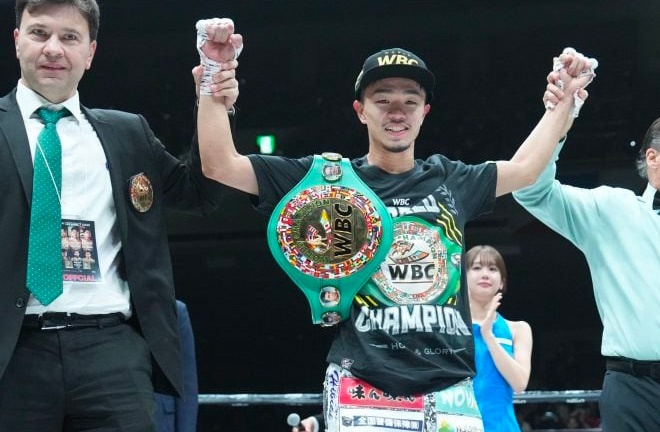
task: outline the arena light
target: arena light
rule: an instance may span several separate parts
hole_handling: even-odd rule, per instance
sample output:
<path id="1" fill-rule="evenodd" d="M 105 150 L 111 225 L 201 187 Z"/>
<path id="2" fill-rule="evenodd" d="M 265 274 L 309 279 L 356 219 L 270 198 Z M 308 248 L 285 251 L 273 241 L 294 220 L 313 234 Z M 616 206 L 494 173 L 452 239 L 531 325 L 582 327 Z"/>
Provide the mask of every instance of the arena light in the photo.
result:
<path id="1" fill-rule="evenodd" d="M 274 154 L 276 146 L 276 142 L 275 135 L 258 135 L 256 138 L 256 143 L 259 149 L 259 152 L 263 154 Z"/>

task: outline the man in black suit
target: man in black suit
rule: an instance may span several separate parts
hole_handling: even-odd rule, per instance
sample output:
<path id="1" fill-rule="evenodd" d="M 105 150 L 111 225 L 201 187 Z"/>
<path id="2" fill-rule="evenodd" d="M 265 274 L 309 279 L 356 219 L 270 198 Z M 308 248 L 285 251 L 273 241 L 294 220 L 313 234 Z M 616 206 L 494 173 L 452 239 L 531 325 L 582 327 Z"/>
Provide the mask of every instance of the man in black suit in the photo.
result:
<path id="1" fill-rule="evenodd" d="M 96 0 L 17 0 L 14 39 L 22 76 L 14 90 L 0 100 L 0 279 L 0 430 L 16 432 L 106 431 L 143 432 L 154 431 L 154 390 L 181 395 L 183 387 L 181 359 L 172 273 L 163 213 L 165 207 L 202 214 L 214 208 L 222 193 L 221 187 L 203 177 L 196 145 L 191 149 L 188 162 L 181 162 L 166 151 L 142 116 L 116 111 L 85 108 L 79 101 L 78 84 L 94 57 L 100 14 Z M 94 242 L 88 247 L 97 262 L 90 268 L 58 268 L 54 271 L 35 272 L 32 257 L 43 258 L 52 245 L 33 247 L 33 234 L 40 225 L 31 222 L 38 206 L 57 228 L 57 241 L 80 229 L 89 230 Z M 237 63 L 230 56 L 212 80 L 219 85 L 212 90 L 231 107 L 239 94 L 234 76 Z M 57 212 L 35 205 L 36 191 L 46 188 L 56 197 Z M 53 297 L 37 294 L 35 279 L 52 273 L 63 275 L 48 287 Z M 52 139 L 52 124 L 48 140 L 42 139 L 49 114 L 66 114 L 53 125 L 60 139 Z M 46 156 L 55 140 L 61 150 L 61 164 Z M 37 158 L 47 182 L 36 182 Z M 63 248 L 76 247 L 74 242 L 61 242 Z"/>

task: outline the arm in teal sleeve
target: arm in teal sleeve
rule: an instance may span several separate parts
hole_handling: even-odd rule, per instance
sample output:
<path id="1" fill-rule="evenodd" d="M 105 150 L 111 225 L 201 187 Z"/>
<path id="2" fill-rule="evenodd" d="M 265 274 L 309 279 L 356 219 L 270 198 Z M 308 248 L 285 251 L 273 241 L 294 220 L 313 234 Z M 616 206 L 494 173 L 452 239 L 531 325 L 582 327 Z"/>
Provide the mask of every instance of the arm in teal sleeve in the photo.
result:
<path id="1" fill-rule="evenodd" d="M 530 186 L 513 192 L 513 198 L 534 216 L 546 225 L 566 238 L 579 247 L 584 239 L 584 234 L 588 233 L 589 221 L 598 216 L 598 208 L 596 200 L 597 193 L 593 190 L 574 187 L 561 184 L 556 178 L 556 161 L 559 153 L 565 142 L 561 142 L 557 147 L 551 163 L 545 169 L 536 182 Z"/>

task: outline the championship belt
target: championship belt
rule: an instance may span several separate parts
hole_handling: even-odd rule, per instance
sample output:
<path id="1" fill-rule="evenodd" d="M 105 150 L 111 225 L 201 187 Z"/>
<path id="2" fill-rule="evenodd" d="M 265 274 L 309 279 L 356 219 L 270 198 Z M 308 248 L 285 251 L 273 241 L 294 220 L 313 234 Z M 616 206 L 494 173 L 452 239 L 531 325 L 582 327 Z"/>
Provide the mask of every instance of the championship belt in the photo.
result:
<path id="1" fill-rule="evenodd" d="M 276 261 L 303 292 L 311 307 L 313 323 L 329 327 L 349 317 L 352 302 L 355 296 L 386 256 L 392 242 L 392 220 L 381 200 L 355 173 L 349 160 L 336 153 L 325 153 L 315 156 L 309 172 L 277 205 L 270 218 L 267 231 L 269 247 Z"/>
<path id="2" fill-rule="evenodd" d="M 427 304 L 445 304 L 448 299 L 458 293 L 460 286 L 462 246 L 453 225 L 449 224 L 445 230 L 418 217 L 408 215 L 395 218 L 393 228 L 393 240 L 387 257 L 381 262 L 379 269 L 373 273 L 367 284 L 372 295 L 379 297 L 381 301 L 402 305 Z"/>

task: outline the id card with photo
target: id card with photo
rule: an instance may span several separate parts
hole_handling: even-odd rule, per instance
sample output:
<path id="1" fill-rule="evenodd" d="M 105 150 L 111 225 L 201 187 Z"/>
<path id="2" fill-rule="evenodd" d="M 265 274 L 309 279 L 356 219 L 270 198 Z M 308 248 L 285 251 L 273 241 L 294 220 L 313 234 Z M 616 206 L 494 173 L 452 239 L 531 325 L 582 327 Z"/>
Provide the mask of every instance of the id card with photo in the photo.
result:
<path id="1" fill-rule="evenodd" d="M 102 277 L 99 264 L 94 222 L 74 219 L 62 219 L 61 232 L 62 268 L 64 282 L 89 283 L 98 283 L 102 281 Z"/>

